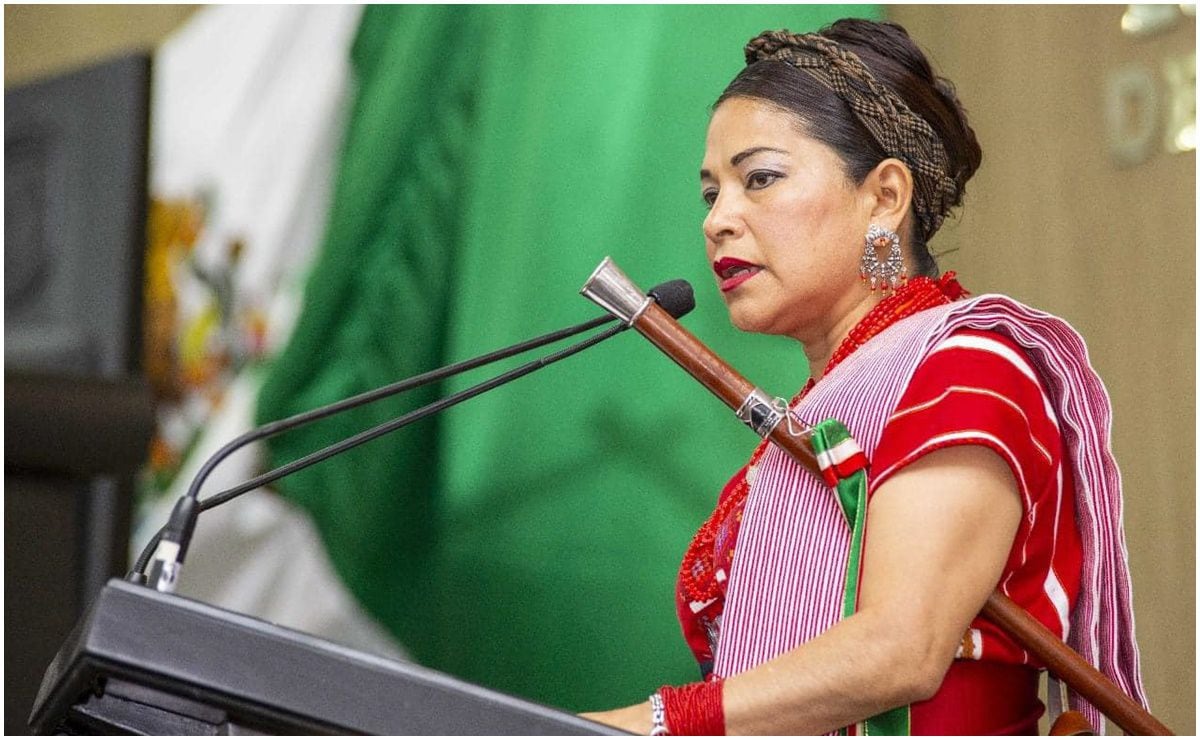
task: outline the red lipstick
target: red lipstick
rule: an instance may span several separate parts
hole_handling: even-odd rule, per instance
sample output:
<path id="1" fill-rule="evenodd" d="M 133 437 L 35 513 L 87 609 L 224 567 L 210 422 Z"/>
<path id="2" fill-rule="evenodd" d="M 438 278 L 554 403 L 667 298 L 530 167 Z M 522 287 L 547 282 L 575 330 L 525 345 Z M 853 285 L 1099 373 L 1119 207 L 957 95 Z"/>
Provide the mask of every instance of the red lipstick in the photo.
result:
<path id="1" fill-rule="evenodd" d="M 726 293 L 733 290 L 757 274 L 763 268 L 748 262 L 730 257 L 723 257 L 713 263 L 713 269 L 719 280 L 719 289 Z"/>

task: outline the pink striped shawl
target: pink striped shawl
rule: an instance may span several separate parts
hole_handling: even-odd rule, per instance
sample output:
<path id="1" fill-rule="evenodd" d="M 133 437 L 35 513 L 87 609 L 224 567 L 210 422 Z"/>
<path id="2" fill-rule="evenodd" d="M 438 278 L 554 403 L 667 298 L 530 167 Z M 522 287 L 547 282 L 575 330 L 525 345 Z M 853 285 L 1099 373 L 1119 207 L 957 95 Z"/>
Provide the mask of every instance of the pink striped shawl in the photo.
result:
<path id="1" fill-rule="evenodd" d="M 1085 343 L 1065 321 L 998 295 L 985 295 L 925 311 L 901 321 L 864 345 L 826 376 L 792 410 L 811 424 L 833 416 L 846 425 L 870 459 L 885 425 L 922 358 L 952 331 L 965 328 L 1001 332 L 1023 347 L 1046 385 L 1059 418 L 1076 476 L 1076 508 L 1084 555 L 1080 597 L 1072 612 L 1069 645 L 1145 706 L 1147 702 L 1142 688 L 1131 604 L 1131 589 L 1123 531 L 1120 475 L 1110 450 L 1110 403 L 1105 389 L 1089 363 Z M 721 677 L 740 673 L 816 637 L 838 621 L 850 532 L 831 489 L 773 445 L 761 460 L 748 497 L 727 594 L 715 659 L 715 673 Z M 1103 716 L 1081 697 L 1072 696 L 1070 701 L 1103 733 Z"/>

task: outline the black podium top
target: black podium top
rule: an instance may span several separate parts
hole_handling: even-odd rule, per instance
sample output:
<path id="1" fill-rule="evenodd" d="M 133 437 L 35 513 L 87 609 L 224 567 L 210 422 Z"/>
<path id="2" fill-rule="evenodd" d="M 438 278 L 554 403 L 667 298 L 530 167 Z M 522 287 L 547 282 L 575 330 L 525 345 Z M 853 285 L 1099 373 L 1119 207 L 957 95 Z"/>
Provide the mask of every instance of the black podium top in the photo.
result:
<path id="1" fill-rule="evenodd" d="M 388 660 L 229 611 L 114 579 L 109 582 L 47 670 L 29 721 L 34 732 L 49 733 L 63 729 L 120 730 L 150 734 L 228 733 L 497 734 L 541 735 L 623 734 L 616 730 L 549 707 L 493 691 L 420 666 Z"/>

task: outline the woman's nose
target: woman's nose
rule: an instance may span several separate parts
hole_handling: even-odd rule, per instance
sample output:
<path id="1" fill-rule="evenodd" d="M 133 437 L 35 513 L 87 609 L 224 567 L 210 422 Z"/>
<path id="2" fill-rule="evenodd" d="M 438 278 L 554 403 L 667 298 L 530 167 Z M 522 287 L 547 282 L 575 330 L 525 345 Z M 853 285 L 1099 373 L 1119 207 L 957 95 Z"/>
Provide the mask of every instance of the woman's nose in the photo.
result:
<path id="1" fill-rule="evenodd" d="M 704 220 L 703 227 L 706 238 L 713 243 L 717 244 L 725 240 L 739 235 L 744 225 L 740 210 L 732 197 L 718 195 Z"/>

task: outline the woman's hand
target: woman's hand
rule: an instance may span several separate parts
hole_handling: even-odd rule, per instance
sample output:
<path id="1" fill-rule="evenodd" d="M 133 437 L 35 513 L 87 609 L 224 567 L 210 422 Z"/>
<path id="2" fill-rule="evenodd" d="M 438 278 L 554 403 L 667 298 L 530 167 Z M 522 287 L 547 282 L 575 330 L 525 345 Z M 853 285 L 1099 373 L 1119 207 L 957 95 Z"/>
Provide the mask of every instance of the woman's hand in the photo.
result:
<path id="1" fill-rule="evenodd" d="M 619 728 L 631 733 L 641 735 L 648 735 L 652 727 L 650 702 L 643 703 L 627 707 L 606 711 L 599 712 L 581 713 L 580 716 L 589 720 Z"/>

